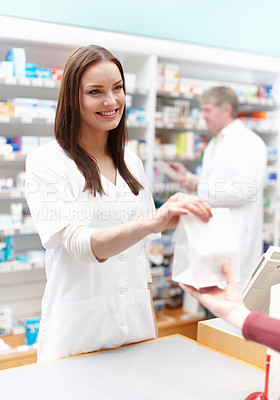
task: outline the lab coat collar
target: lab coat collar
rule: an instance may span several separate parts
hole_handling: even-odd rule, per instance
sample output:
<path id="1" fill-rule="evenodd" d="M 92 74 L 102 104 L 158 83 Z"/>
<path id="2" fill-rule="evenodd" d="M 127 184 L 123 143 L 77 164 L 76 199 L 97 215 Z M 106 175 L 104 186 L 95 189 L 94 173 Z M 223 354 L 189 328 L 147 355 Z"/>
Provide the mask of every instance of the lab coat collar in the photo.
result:
<path id="1" fill-rule="evenodd" d="M 242 122 L 238 119 L 234 119 L 234 120 L 221 130 L 219 134 L 216 136 L 220 136 L 224 137 L 231 134 L 237 130 L 244 128 Z"/>

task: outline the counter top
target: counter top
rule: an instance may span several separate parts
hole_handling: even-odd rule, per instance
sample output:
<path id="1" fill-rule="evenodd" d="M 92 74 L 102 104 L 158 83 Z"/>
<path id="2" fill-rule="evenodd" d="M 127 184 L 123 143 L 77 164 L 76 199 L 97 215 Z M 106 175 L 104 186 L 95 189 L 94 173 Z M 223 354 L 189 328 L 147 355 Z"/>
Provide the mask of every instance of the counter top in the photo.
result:
<path id="1" fill-rule="evenodd" d="M 186 338 L 175 335 L 112 350 L 100 352 L 4 371 L 0 373 L 0 398 L 7 400 L 51 400 L 119 400 L 171 400 L 176 399 L 189 400 L 244 400 L 248 394 L 257 391 L 262 391 L 264 387 L 264 373 L 257 369 L 204 347 Z"/>

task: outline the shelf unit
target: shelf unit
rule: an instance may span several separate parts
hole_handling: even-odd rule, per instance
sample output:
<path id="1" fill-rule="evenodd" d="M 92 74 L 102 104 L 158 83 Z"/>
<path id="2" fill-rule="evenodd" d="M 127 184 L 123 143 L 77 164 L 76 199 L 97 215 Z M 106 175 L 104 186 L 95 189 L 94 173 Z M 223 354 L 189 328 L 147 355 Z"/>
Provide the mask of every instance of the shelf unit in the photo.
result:
<path id="1" fill-rule="evenodd" d="M 22 256 L 20 260 L 15 260 L 0 263 L 0 305 L 10 305 L 14 319 L 38 315 L 45 283 L 44 262 L 34 260 L 26 261 Z M 25 97 L 53 100 L 57 99 L 59 84 L 54 81 L 40 79 L 20 78 L 0 78 L 0 84 L 1 102 L 12 98 Z M 18 136 L 53 136 L 53 120 L 34 118 L 20 118 L 0 115 L 0 124 L 1 136 L 13 137 Z M 16 256 L 24 254 L 28 251 L 41 249 L 40 240 L 33 224 L 29 222 L 24 224 L 15 223 L 0 227 L 0 240 L 5 241 L 9 236 L 16 251 Z M 26 154 L 17 152 L 0 155 L 0 179 L 10 177 L 15 182 L 18 173 L 24 171 Z M 22 203 L 25 208 L 26 204 L 23 188 L 14 187 L 0 190 L 0 214 L 10 214 L 11 203 Z M 10 43 L 6 43 L 2 51 L 6 51 L 6 46 L 10 46 Z M 5 55 L 1 53 L 1 60 Z"/>
<path id="2" fill-rule="evenodd" d="M 128 126 L 129 138 L 146 141 L 146 152 L 141 155 L 156 200 L 164 200 L 167 190 L 170 195 L 180 188 L 177 183 L 153 184 L 156 136 L 161 132 L 166 138 L 183 131 L 191 131 L 198 130 L 209 139 L 211 135 L 202 127 L 195 126 L 177 127 L 173 125 L 161 126 L 156 122 L 157 99 L 190 101 L 194 105 L 197 100 L 195 96 L 183 96 L 173 93 L 157 93 L 157 73 L 159 64 L 177 64 L 181 75 L 193 79 L 202 79 L 223 82 L 258 84 L 280 84 L 280 58 L 194 45 L 183 43 L 103 31 L 0 16 L 0 40 L 1 44 L 0 59 L 4 59 L 6 52 L 13 47 L 25 47 L 28 61 L 33 62 L 43 67 L 52 66 L 63 67 L 70 53 L 77 47 L 91 43 L 97 43 L 111 50 L 122 62 L 125 72 L 136 74 L 135 88 L 127 88 L 127 94 L 131 95 L 132 107 L 144 109 L 146 113 L 145 121 L 129 121 Z M 1 100 L 16 97 L 26 97 L 55 100 L 58 94 L 59 85 L 54 81 L 38 79 L 0 78 Z M 31 135 L 49 136 L 53 135 L 53 121 L 47 120 L 6 118 L 0 116 L 1 135 L 6 136 Z M 15 153 L 11 155 L 0 155 L 1 175 L 15 177 L 16 171 L 23 170 L 25 155 Z M 275 207 L 267 211 L 265 218 L 274 225 L 274 244 L 278 246 L 279 226 L 278 193 L 278 182 L 274 185 L 268 185 L 265 190 L 272 197 Z M 23 195 L 17 191 L 0 191 L 0 213 L 8 211 L 11 200 L 24 201 Z M 20 248 L 40 245 L 38 238 L 31 232 L 27 234 L 16 234 L 17 239 L 22 241 Z M 267 143 L 279 148 L 279 131 L 259 133 Z M 261 104 L 242 102 L 242 108 L 272 109 L 275 105 L 269 101 L 265 101 Z M 26 312 L 26 306 L 20 310 L 15 306 L 17 316 L 30 316 L 38 314 L 41 308 L 31 307 L 32 312 Z M 6 279 L 0 282 L 6 294 L 13 284 L 13 278 L 7 279 L 9 273 L 5 272 Z M 191 167 L 198 162 L 197 158 L 180 157 L 179 159 Z M 32 268 L 21 272 L 30 276 L 43 270 Z M 10 297 L 0 296 L 0 305 L 12 301 Z M 279 164 L 278 157 L 269 161 L 277 169 Z M 45 278 L 41 275 L 39 281 L 43 282 Z M 30 304 L 28 299 L 21 304 Z M 24 292 L 24 285 L 18 290 Z M 12 272 L 11 277 L 20 272 Z M 173 158 L 166 156 L 166 160 Z"/>
<path id="3" fill-rule="evenodd" d="M 197 96 L 191 93 L 183 95 L 178 92 L 177 95 L 173 92 L 168 93 L 157 92 L 156 138 L 163 150 L 160 158 L 166 161 L 174 160 L 183 162 L 191 172 L 196 172 L 193 167 L 200 163 L 200 154 L 196 148 L 194 153 L 191 145 L 191 154 L 173 156 L 164 154 L 164 146 L 173 146 L 171 150 L 179 152 L 177 143 L 179 135 L 191 136 L 192 145 L 195 141 L 208 143 L 211 138 L 211 133 L 206 130 L 198 108 Z M 273 121 L 270 115 L 270 120 L 259 129 L 249 126 L 249 129 L 253 129 L 264 141 L 268 148 L 272 148 L 278 150 L 279 144 L 279 135 L 276 124 L 279 119 L 279 114 L 278 103 L 274 99 L 268 98 L 255 98 L 244 100 L 239 98 L 239 111 L 245 113 L 260 111 L 264 112 L 273 113 Z M 267 202 L 271 203 L 270 207 L 264 210 L 265 218 L 276 213 L 277 191 L 278 188 L 277 179 L 265 181 L 264 194 Z M 268 155 L 268 163 L 267 170 L 273 168 L 277 175 L 278 165 L 278 154 Z M 172 185 L 176 191 L 178 185 L 169 182 L 166 186 L 167 198 L 172 192 Z M 234 82 L 225 82 L 217 80 L 210 83 L 214 86 L 223 84 L 226 86 L 233 86 Z M 254 118 L 244 118 L 245 126 L 254 123 Z M 186 115 L 181 115 L 178 111 L 180 108 L 180 102 L 186 110 Z M 274 231 L 274 244 L 278 243 L 277 227 Z M 209 86 L 209 81 L 200 80 L 200 85 L 205 87 Z M 161 192 L 165 185 L 160 183 L 156 185 Z M 197 123 L 192 120 L 193 110 L 195 112 Z M 160 157 L 156 154 L 155 159 Z M 260 121 L 267 121 L 265 118 Z M 202 136 L 204 140 L 198 138 Z M 186 151 L 189 145 L 188 143 Z"/>

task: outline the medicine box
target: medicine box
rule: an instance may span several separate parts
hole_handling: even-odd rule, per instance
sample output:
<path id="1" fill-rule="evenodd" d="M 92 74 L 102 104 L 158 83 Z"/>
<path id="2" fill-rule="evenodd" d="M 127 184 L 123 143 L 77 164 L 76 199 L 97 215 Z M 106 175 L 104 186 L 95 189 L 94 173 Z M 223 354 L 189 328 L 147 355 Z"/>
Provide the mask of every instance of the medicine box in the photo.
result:
<path id="1" fill-rule="evenodd" d="M 20 151 L 22 153 L 26 154 L 31 150 L 34 148 L 38 147 L 40 143 L 39 141 L 39 137 L 35 136 L 23 136 L 19 137 L 15 137 L 13 140 L 14 143 L 18 145 L 18 151 Z"/>
<path id="2" fill-rule="evenodd" d="M 13 116 L 14 113 L 13 104 L 6 102 L 0 102 L 0 115 L 11 116 Z"/>
<path id="3" fill-rule="evenodd" d="M 31 118 L 39 118 L 53 120 L 55 116 L 56 106 L 56 101 L 52 100 L 44 100 L 28 98 L 15 98 L 11 100 L 14 107 L 14 117 Z"/>
<path id="4" fill-rule="evenodd" d="M 6 335 L 11 333 L 12 329 L 12 311 L 10 307 L 3 306 L 1 307 L 0 308 L 0 331 L 1 335 Z"/>
<path id="5" fill-rule="evenodd" d="M 179 74 L 180 76 L 179 66 L 174 64 L 159 64 L 158 67 L 157 85 L 157 89 L 160 91 L 167 92 L 178 92 L 179 88 Z"/>
<path id="6" fill-rule="evenodd" d="M 26 63 L 26 77 L 32 78 L 47 79 L 51 79 L 52 77 L 52 69 L 48 68 L 42 68 L 33 63 Z"/>
<path id="7" fill-rule="evenodd" d="M 52 80 L 59 81 L 61 81 L 63 73 L 63 68 L 57 67 L 53 67 L 52 69 L 51 67 L 52 73 Z"/>
<path id="8" fill-rule="evenodd" d="M 13 62 L 11 61 L 0 61 L 0 77 L 11 77 L 13 76 L 14 66 Z"/>

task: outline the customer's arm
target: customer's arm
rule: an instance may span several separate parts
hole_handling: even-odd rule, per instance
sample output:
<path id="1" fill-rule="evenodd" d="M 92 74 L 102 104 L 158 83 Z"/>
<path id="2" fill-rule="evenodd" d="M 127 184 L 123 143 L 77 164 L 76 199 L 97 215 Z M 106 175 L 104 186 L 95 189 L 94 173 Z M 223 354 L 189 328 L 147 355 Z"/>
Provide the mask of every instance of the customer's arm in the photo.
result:
<path id="1" fill-rule="evenodd" d="M 245 320 L 243 327 L 243 335 L 245 339 L 259 343 L 269 347 L 275 350 L 280 352 L 280 320 L 273 318 L 261 313 L 255 312 L 251 312 Z"/>

